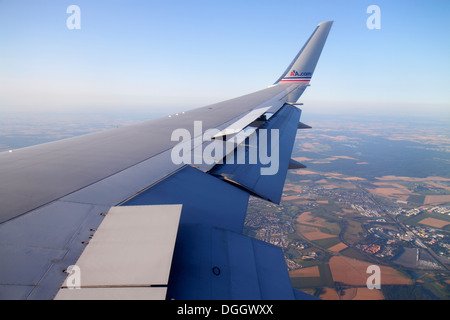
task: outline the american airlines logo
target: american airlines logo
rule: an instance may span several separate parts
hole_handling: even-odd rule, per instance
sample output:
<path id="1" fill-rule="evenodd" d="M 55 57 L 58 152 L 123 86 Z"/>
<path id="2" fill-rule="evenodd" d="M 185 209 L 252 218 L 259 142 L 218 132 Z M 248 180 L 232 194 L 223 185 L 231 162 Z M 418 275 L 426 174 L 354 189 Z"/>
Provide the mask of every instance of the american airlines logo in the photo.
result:
<path id="1" fill-rule="evenodd" d="M 291 77 L 300 77 L 302 76 L 307 77 L 311 77 L 312 75 L 312 73 L 310 72 L 302 72 L 300 73 L 295 70 L 292 70 L 290 74 Z"/>

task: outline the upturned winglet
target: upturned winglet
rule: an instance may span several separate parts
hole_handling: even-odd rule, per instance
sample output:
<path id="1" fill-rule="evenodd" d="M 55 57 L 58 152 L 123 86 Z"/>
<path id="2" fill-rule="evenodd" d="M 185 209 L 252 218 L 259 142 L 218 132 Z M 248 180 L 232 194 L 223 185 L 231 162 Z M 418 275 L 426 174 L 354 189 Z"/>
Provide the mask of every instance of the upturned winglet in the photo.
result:
<path id="1" fill-rule="evenodd" d="M 301 49 L 286 70 L 274 84 L 283 83 L 302 82 L 309 83 L 314 71 L 323 48 L 332 25 L 334 21 L 327 21 L 319 24 Z"/>

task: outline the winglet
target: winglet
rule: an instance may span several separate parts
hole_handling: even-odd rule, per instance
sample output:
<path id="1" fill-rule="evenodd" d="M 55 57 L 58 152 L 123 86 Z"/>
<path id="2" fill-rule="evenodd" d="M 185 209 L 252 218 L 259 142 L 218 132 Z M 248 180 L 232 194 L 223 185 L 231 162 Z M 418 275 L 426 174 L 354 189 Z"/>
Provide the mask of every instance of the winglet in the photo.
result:
<path id="1" fill-rule="evenodd" d="M 274 83 L 276 84 L 286 82 L 288 83 L 293 82 L 300 82 L 309 83 L 312 76 L 321 53 L 330 30 L 333 23 L 333 21 L 327 21 L 319 24 L 305 44 L 279 79 Z"/>

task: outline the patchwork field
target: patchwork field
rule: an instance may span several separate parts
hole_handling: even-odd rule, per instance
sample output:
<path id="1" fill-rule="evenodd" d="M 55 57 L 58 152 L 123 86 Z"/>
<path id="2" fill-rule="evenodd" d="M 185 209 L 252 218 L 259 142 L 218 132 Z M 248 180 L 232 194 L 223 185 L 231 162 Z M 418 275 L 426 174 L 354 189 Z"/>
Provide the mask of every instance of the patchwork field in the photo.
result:
<path id="1" fill-rule="evenodd" d="M 450 195 L 427 195 L 425 198 L 424 204 L 427 205 L 436 205 L 450 203 Z"/>
<path id="2" fill-rule="evenodd" d="M 384 297 L 381 290 L 376 290 L 365 288 L 356 288 L 356 295 L 351 299 L 354 300 L 382 300 L 385 298 Z"/>
<path id="3" fill-rule="evenodd" d="M 318 266 L 314 266 L 312 267 L 311 267 L 299 269 L 292 271 L 289 273 L 291 277 L 320 277 L 320 274 Z"/>
<path id="4" fill-rule="evenodd" d="M 374 123 L 359 125 L 357 121 L 346 125 L 334 121 L 310 123 L 315 130 L 298 133 L 298 144 L 293 153 L 294 159 L 305 164 L 309 168 L 289 171 L 289 184 L 304 186 L 301 193 L 287 192 L 283 200 L 300 213 L 293 218 L 296 239 L 308 244 L 307 248 L 300 251 L 296 260 L 304 269 L 290 275 L 299 288 L 313 290 L 315 296 L 332 300 L 368 300 L 389 299 L 393 297 L 448 297 L 449 282 L 445 275 L 440 278 L 432 279 L 427 283 L 403 273 L 405 266 L 394 262 L 402 253 L 402 249 L 409 250 L 419 245 L 411 235 L 417 233 L 422 242 L 440 255 L 449 256 L 447 234 L 450 230 L 450 217 L 445 210 L 450 204 L 450 140 L 448 123 L 435 127 L 418 122 L 413 126 L 399 127 L 399 121 L 393 121 L 391 127 L 387 126 L 385 119 L 378 125 Z M 381 278 L 382 290 L 369 290 L 366 286 L 368 266 L 373 264 L 381 266 Z M 400 224 L 412 229 L 407 234 Z M 399 225 L 393 220 L 398 219 Z M 311 259 L 311 252 L 315 253 Z"/>
<path id="5" fill-rule="evenodd" d="M 434 227 L 439 228 L 443 228 L 450 224 L 449 222 L 438 219 L 432 218 L 426 218 L 424 219 L 419 221 L 418 223 L 423 224 Z"/>
<path id="6" fill-rule="evenodd" d="M 340 242 L 336 245 L 332 247 L 328 248 L 328 250 L 335 252 L 339 252 L 347 248 L 347 244 L 346 246 L 345 244 Z"/>
<path id="7" fill-rule="evenodd" d="M 367 278 L 370 276 L 366 272 L 371 263 L 366 262 L 342 256 L 333 256 L 329 262 L 330 267 L 334 281 L 341 282 L 345 284 L 356 286 L 366 286 Z M 398 271 L 390 267 L 380 266 L 381 272 L 381 285 L 408 285 L 412 283 L 410 279 Z"/>

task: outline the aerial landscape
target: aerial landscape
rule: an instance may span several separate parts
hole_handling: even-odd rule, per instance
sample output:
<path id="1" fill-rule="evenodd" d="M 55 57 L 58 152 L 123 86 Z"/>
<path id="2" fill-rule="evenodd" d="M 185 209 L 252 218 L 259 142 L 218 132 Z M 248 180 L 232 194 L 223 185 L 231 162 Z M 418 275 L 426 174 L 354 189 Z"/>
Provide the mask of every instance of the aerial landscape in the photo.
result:
<path id="1" fill-rule="evenodd" d="M 178 205 L 163 278 L 150 283 L 146 277 L 162 270 L 158 260 L 153 269 L 142 267 L 144 283 L 107 283 L 114 289 L 126 287 L 156 290 L 162 299 L 171 300 L 249 297 L 258 299 L 286 297 L 290 299 L 355 300 L 450 300 L 450 71 L 450 1 L 303 1 L 299 0 L 193 1 L 52 1 L 0 0 L 0 208 L 0 299 L 47 299 L 55 297 L 55 291 L 76 292 L 65 278 L 86 248 L 112 207 L 133 205 L 132 198 L 141 195 L 145 205 Z M 261 170 L 269 159 L 278 169 L 267 176 L 256 168 L 221 163 L 223 146 L 208 154 L 202 150 L 206 139 L 202 128 L 219 128 L 208 148 L 226 137 L 236 151 L 246 151 L 253 166 L 249 151 L 258 151 Z M 152 248 L 162 248 L 162 236 L 157 234 L 154 247 L 137 250 L 129 239 L 122 241 L 141 257 L 157 258 Z M 266 136 L 270 128 L 270 144 L 252 145 L 251 138 Z M 189 144 L 189 162 L 174 160 Z M 139 226 L 145 236 L 152 234 L 137 217 L 132 227 Z M 174 136 L 181 131 L 190 137 L 178 145 Z M 124 259 L 113 247 L 111 257 Z M 84 291 L 94 288 L 86 281 Z M 104 283 L 94 283 L 103 292 Z M 239 212 L 236 222 L 229 216 Z M 132 268 L 121 268 L 129 276 Z M 111 272 L 112 280 L 122 279 Z M 140 259 L 134 266 L 144 266 Z"/>
<path id="2" fill-rule="evenodd" d="M 298 131 L 292 157 L 308 167 L 304 169 L 290 170 L 287 177 L 280 206 L 255 197 L 250 198 L 244 233 L 283 248 L 292 283 L 295 288 L 326 300 L 450 299 L 450 130 L 445 119 L 379 119 L 351 116 L 331 117 L 316 115 L 307 123 L 314 128 Z M 114 128 L 142 121 L 148 114 L 56 114 L 26 115 L 17 113 L 2 116 L 0 139 L 0 152 L 78 135 Z M 381 290 L 369 289 L 367 285 L 367 267 L 375 264 L 381 269 Z"/>
<path id="3" fill-rule="evenodd" d="M 343 116 L 334 119 L 316 118 L 310 130 L 299 130 L 292 157 L 308 167 L 304 169 L 291 170 L 285 184 L 281 206 L 274 205 L 256 198 L 250 202 L 246 225 L 249 234 L 283 248 L 294 287 L 324 299 L 336 300 L 365 299 L 450 299 L 450 293 L 450 130 L 445 121 L 427 121 L 422 118 L 404 120 L 398 119 L 347 119 Z M 371 290 L 367 288 L 367 268 L 371 265 L 378 265 L 381 269 L 381 290 Z"/>

